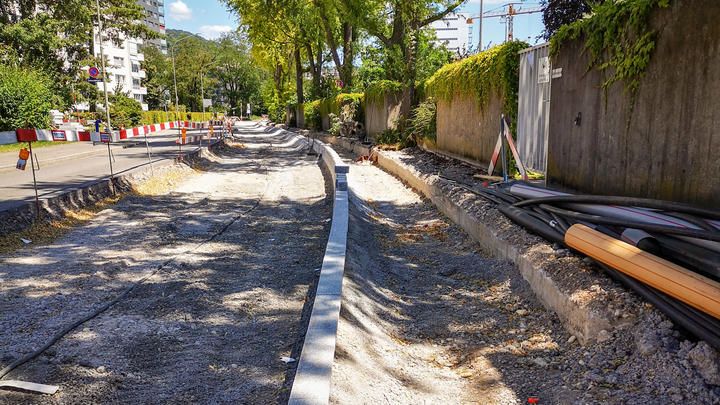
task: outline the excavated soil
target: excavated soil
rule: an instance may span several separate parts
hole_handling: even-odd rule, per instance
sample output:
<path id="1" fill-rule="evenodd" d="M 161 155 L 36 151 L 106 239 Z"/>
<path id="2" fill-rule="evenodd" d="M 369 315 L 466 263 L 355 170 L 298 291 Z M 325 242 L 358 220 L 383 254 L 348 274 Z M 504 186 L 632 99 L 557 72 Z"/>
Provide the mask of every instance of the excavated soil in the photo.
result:
<path id="1" fill-rule="evenodd" d="M 238 140 L 244 144 L 222 148 L 201 163 L 199 172 L 186 177 L 169 193 L 152 197 L 137 195 L 127 197 L 51 245 L 26 248 L 0 258 L 0 368 L 45 343 L 54 333 L 115 297 L 142 278 L 150 276 L 118 304 L 71 332 L 39 357 L 4 377 L 61 386 L 58 393 L 48 396 L 0 390 L 0 403 L 52 403 L 56 404 L 103 403 L 276 403 L 285 401 L 296 363 L 285 364 L 280 357 L 296 357 L 304 331 L 307 302 L 311 297 L 327 238 L 332 201 L 326 197 L 325 181 L 316 160 L 285 137 L 247 130 Z"/>

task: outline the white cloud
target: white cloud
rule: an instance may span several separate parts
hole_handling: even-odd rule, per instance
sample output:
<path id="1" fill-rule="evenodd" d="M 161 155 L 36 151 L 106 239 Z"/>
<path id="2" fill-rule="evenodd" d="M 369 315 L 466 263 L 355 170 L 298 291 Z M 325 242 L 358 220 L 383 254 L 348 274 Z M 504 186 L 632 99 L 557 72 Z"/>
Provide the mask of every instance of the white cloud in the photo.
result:
<path id="1" fill-rule="evenodd" d="M 216 39 L 220 37 L 224 34 L 229 32 L 233 30 L 233 28 L 227 25 L 204 25 L 199 28 L 200 35 L 207 39 Z"/>
<path id="2" fill-rule="evenodd" d="M 169 14 L 172 19 L 179 21 L 190 20 L 192 17 L 192 10 L 181 0 L 177 0 L 169 5 Z"/>

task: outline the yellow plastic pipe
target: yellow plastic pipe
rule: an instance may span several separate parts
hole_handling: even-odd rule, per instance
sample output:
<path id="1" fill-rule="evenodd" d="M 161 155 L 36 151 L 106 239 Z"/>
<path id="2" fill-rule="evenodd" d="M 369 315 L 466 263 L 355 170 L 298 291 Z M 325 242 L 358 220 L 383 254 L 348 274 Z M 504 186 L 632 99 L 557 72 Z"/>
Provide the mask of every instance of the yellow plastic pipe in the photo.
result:
<path id="1" fill-rule="evenodd" d="M 570 247 L 617 270 L 622 272 L 699 310 L 720 319 L 720 284 L 714 281 L 668 261 L 648 253 L 620 240 L 611 237 L 581 224 L 576 224 L 569 228 L 565 235 L 565 243 Z"/>

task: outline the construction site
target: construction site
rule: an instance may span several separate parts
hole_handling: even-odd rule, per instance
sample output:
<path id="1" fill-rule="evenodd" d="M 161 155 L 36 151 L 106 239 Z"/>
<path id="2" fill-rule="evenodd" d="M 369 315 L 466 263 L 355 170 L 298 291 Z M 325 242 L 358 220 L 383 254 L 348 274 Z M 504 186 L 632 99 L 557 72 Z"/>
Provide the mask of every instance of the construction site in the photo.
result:
<path id="1" fill-rule="evenodd" d="M 424 20 L 401 4 L 348 3 L 313 16 L 320 27 L 331 15 L 343 24 L 329 27 L 315 60 L 311 42 L 253 56 L 274 69 L 263 91 L 274 97 L 257 116 L 249 104 L 210 114 L 201 95 L 202 113 L 188 113 L 186 120 L 162 111 L 147 111 L 148 122 L 112 128 L 107 88 L 104 115 L 93 125 L 71 117 L 50 130 L 26 125 L 0 133 L 0 393 L 0 404 L 651 404 L 720 404 L 720 111 L 713 97 L 720 92 L 720 12 L 715 0 L 610 0 L 580 7 L 580 18 L 560 25 L 545 43 L 530 45 L 513 37 L 521 16 L 547 13 L 558 2 L 500 4 L 473 15 L 455 10 L 466 2 L 431 2 Z M 354 26 L 387 46 L 404 25 L 417 30 L 438 21 L 437 36 L 457 21 L 467 25 L 495 17 L 505 20 L 504 43 L 444 62 L 420 80 L 412 51 L 403 55 L 404 80 L 379 80 L 350 88 L 353 59 Z M 241 0 L 226 3 L 238 15 L 248 41 L 260 49 L 263 37 L 285 11 L 264 3 L 260 17 L 248 15 L 254 2 Z M 386 32 L 344 17 L 346 7 L 388 23 Z M 334 61 L 330 93 L 316 92 L 316 73 Z M 420 53 L 427 52 L 427 38 L 409 36 Z M 300 42 L 313 32 L 286 31 Z M 342 26 L 342 48 L 332 40 Z M 294 87 L 279 87 L 294 74 Z M 246 115 L 230 112 L 247 106 Z"/>

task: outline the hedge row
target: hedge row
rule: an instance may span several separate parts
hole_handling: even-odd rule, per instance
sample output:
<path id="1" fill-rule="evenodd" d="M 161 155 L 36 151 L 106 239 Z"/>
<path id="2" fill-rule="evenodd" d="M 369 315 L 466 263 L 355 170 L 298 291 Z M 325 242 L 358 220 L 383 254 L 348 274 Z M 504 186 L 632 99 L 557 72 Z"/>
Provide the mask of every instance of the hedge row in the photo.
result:
<path id="1" fill-rule="evenodd" d="M 460 61 L 448 64 L 442 67 L 424 83 L 424 94 L 435 99 L 447 101 L 458 95 L 471 95 L 475 97 L 481 107 L 486 105 L 494 93 L 502 95 L 504 100 L 504 110 L 514 123 L 517 114 L 519 77 L 519 60 L 518 53 L 530 45 L 521 41 L 511 41 L 484 51 Z"/>
<path id="2" fill-rule="evenodd" d="M 157 123 L 173 121 L 192 121 L 196 122 L 205 121 L 215 118 L 213 113 L 209 112 L 204 113 L 200 112 L 180 112 L 176 114 L 174 111 L 170 111 L 166 112 L 162 110 L 152 110 L 142 112 L 142 118 L 141 123 L 144 125 L 156 124 Z M 189 113 L 190 117 L 187 117 Z"/>

